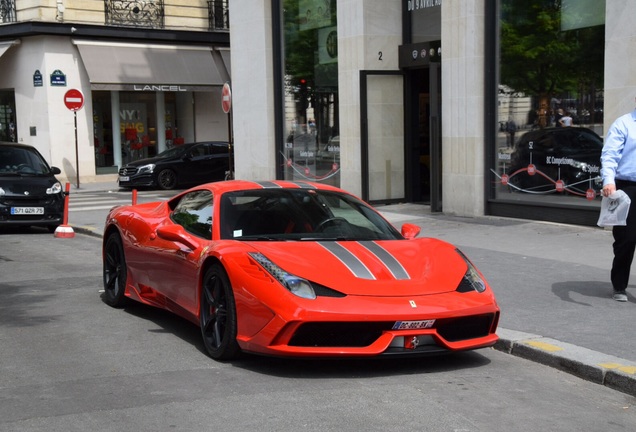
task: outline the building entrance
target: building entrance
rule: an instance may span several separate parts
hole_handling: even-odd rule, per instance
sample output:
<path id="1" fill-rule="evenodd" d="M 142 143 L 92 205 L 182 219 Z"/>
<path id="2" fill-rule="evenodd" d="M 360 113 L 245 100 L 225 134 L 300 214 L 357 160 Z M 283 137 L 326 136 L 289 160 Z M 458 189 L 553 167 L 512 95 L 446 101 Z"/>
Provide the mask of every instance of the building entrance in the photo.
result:
<path id="1" fill-rule="evenodd" d="M 441 86 L 438 63 L 425 67 L 411 70 L 409 79 L 411 89 L 410 110 L 410 133 L 407 161 L 410 165 L 410 194 L 412 201 L 430 204 L 432 211 L 442 211 L 441 188 L 441 121 L 440 117 L 441 109 Z"/>

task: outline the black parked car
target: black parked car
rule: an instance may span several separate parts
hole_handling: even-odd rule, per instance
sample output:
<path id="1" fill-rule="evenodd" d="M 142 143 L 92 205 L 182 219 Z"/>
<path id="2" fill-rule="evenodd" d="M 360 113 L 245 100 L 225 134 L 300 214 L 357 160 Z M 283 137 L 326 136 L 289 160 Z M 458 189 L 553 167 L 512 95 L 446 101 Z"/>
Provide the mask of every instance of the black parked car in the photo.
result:
<path id="1" fill-rule="evenodd" d="M 548 128 L 527 132 L 516 143 L 511 157 L 510 164 L 506 171 L 510 177 L 509 183 L 525 192 L 550 192 L 555 190 L 557 181 L 562 180 L 565 192 L 584 195 L 589 188 L 599 191 L 602 187 L 602 182 L 600 178 L 600 158 L 603 145 L 603 139 L 590 129 L 581 127 L 561 127 L 557 128 Z M 531 175 L 532 171 L 528 169 L 531 163 L 536 171 Z"/>
<path id="2" fill-rule="evenodd" d="M 215 181 L 224 180 L 229 167 L 229 146 L 227 142 L 201 142 L 180 145 L 160 153 L 155 157 L 138 160 L 127 164 L 119 170 L 119 186 L 125 188 L 142 187 L 168 189 L 173 189 L 179 186 L 195 185 Z"/>
<path id="3" fill-rule="evenodd" d="M 64 192 L 61 184 L 54 175 L 62 173 L 58 167 L 50 167 L 40 153 L 32 146 L 14 143 L 0 142 L 0 226 L 46 226 L 52 233 L 63 222 L 64 204 Z"/>

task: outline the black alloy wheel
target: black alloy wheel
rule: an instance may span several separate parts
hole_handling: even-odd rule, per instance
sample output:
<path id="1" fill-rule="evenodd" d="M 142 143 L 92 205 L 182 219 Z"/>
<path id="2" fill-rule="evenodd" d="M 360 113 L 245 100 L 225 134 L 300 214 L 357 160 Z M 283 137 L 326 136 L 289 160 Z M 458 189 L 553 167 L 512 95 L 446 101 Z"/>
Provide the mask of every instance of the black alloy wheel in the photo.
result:
<path id="1" fill-rule="evenodd" d="M 216 360 L 228 360 L 238 357 L 240 348 L 236 340 L 237 328 L 236 310 L 233 293 L 228 276 L 221 264 L 215 264 L 207 270 L 204 276 L 201 293 L 200 306 L 200 324 L 204 345 L 209 355 Z"/>
<path id="2" fill-rule="evenodd" d="M 104 301 L 111 306 L 116 307 L 121 307 L 125 305 L 126 299 L 124 295 L 126 286 L 127 276 L 127 269 L 122 242 L 119 234 L 115 232 L 110 234 L 106 240 L 104 248 L 103 269 Z"/>
<path id="3" fill-rule="evenodd" d="M 173 170 L 169 169 L 163 169 L 158 173 L 157 178 L 157 182 L 159 187 L 164 190 L 169 190 L 174 189 L 177 185 L 177 175 Z"/>

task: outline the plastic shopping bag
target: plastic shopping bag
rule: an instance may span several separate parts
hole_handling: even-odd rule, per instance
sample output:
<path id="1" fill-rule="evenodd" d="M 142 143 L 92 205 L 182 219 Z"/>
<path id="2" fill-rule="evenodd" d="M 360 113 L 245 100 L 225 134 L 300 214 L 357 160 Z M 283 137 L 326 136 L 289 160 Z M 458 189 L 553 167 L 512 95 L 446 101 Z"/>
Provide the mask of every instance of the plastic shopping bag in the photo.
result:
<path id="1" fill-rule="evenodd" d="M 625 192 L 621 190 L 617 190 L 608 197 L 602 197 L 601 210 L 597 225 L 601 227 L 620 226 L 625 226 L 626 224 L 628 214 L 631 200 Z"/>

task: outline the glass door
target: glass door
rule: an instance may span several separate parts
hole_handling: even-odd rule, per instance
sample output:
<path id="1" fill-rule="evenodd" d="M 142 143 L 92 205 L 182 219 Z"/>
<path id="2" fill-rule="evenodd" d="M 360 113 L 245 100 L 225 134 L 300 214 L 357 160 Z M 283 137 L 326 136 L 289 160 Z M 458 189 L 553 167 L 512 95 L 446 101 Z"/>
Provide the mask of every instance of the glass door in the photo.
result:
<path id="1" fill-rule="evenodd" d="M 377 203 L 384 202 L 403 201 L 405 197 L 405 158 L 404 135 L 404 78 L 401 72 L 383 71 L 361 71 L 361 108 L 362 196 L 365 200 Z"/>

